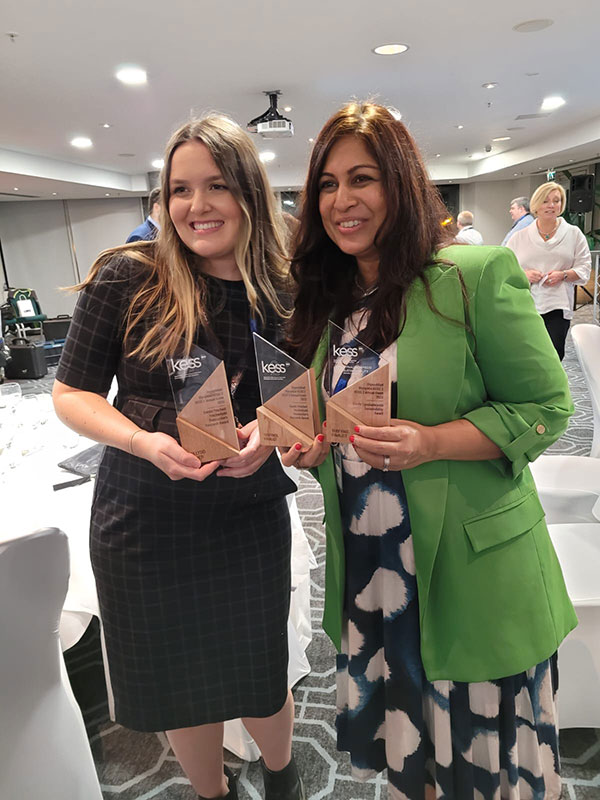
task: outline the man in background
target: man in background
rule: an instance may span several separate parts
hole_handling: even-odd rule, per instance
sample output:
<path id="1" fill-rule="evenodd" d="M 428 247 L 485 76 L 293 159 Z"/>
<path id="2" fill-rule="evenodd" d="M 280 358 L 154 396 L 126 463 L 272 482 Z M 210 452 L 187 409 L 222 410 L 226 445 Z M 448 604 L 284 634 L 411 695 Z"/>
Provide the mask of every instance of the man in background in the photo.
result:
<path id="1" fill-rule="evenodd" d="M 519 197 L 512 200 L 510 204 L 509 211 L 513 221 L 513 225 L 504 238 L 501 244 L 504 247 L 513 234 L 526 227 L 534 221 L 534 217 L 530 213 L 529 199 L 526 197 Z"/>
<path id="2" fill-rule="evenodd" d="M 154 188 L 150 193 L 148 202 L 149 214 L 145 221 L 140 225 L 134 229 L 125 242 L 127 243 L 143 240 L 152 240 L 156 237 L 160 228 L 159 222 L 160 212 L 160 188 Z"/>
<path id="3" fill-rule="evenodd" d="M 465 210 L 459 213 L 457 217 L 457 222 L 458 232 L 455 239 L 458 242 L 475 245 L 483 245 L 483 237 L 478 231 L 474 229 L 473 224 L 474 218 L 472 212 Z"/>

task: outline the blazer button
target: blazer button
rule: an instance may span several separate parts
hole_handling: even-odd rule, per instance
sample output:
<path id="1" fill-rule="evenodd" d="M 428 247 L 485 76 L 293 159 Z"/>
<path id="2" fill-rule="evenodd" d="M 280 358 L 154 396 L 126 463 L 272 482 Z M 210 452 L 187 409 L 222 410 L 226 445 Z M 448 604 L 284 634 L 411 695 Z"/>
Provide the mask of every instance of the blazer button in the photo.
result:
<path id="1" fill-rule="evenodd" d="M 538 434 L 542 434 L 546 432 L 546 428 L 543 424 L 539 424 L 536 428 L 536 431 Z"/>

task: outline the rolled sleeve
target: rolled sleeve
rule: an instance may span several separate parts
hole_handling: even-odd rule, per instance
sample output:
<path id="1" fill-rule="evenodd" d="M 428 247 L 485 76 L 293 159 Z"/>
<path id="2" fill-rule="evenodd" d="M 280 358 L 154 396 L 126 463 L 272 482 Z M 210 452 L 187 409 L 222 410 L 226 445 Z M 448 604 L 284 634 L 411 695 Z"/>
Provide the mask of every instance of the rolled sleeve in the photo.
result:
<path id="1" fill-rule="evenodd" d="M 463 415 L 501 449 L 505 457 L 495 462 L 500 470 L 516 477 L 528 463 L 534 460 L 565 432 L 573 407 L 566 376 L 543 323 L 532 302 L 527 279 L 509 248 L 495 248 L 485 262 L 471 306 L 471 323 L 475 338 L 475 358 L 484 382 L 488 398 L 485 403 Z"/>
<path id="2" fill-rule="evenodd" d="M 589 281 L 591 273 L 591 253 L 586 239 L 583 233 L 577 229 L 577 234 L 574 257 L 572 269 L 577 273 L 579 279 L 572 282 L 575 285 L 584 285 Z"/>

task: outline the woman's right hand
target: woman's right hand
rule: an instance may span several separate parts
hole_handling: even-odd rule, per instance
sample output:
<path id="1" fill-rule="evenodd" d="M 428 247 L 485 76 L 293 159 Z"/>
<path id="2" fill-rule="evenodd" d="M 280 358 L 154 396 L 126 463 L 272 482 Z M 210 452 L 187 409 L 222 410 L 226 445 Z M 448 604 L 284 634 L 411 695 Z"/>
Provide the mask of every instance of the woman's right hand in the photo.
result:
<path id="1" fill-rule="evenodd" d="M 293 466 L 308 469 L 316 467 L 323 463 L 329 451 L 330 445 L 325 439 L 324 433 L 320 433 L 315 438 L 310 448 L 305 447 L 299 442 L 294 445 L 286 451 L 280 449 L 282 465 L 286 466 Z"/>
<path id="2" fill-rule="evenodd" d="M 174 481 L 186 478 L 201 482 L 211 474 L 221 465 L 222 461 L 213 461 L 202 464 L 197 457 L 183 449 L 175 439 L 167 434 L 160 432 L 152 432 L 141 430 L 132 440 L 131 447 L 133 455 L 146 459 L 152 463 Z"/>
<path id="3" fill-rule="evenodd" d="M 524 269 L 525 273 L 528 279 L 530 284 L 534 284 L 539 282 L 542 278 L 544 274 L 540 271 L 535 269 Z"/>

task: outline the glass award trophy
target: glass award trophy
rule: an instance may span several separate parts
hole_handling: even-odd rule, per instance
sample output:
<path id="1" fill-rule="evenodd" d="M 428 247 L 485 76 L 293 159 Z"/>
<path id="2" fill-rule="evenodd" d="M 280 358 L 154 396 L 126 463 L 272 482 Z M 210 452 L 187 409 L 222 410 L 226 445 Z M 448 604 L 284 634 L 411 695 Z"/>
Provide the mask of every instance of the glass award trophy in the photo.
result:
<path id="1" fill-rule="evenodd" d="M 314 438 L 320 430 L 315 378 L 313 369 L 305 367 L 255 332 L 253 335 L 262 405 L 257 409 L 257 415 L 261 444 L 271 446 L 289 447 L 298 442 L 307 447 L 312 445 Z"/>
<path id="2" fill-rule="evenodd" d="M 356 337 L 329 320 L 328 327 L 328 369 L 326 388 L 330 397 L 326 404 L 327 440 L 333 443 L 348 443 L 349 438 L 355 431 L 356 426 L 364 425 L 376 427 L 391 425 L 391 384 L 389 364 L 381 359 L 380 355 L 365 345 Z"/>
<path id="3" fill-rule="evenodd" d="M 227 458 L 239 453 L 239 443 L 227 377 L 223 361 L 197 346 L 193 345 L 188 356 L 167 358 L 166 362 L 177 414 L 176 422 L 182 447 L 199 458 L 201 462 Z"/>

